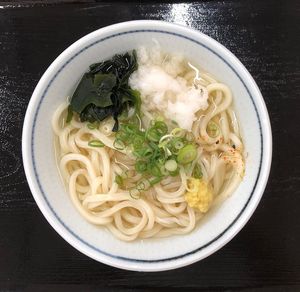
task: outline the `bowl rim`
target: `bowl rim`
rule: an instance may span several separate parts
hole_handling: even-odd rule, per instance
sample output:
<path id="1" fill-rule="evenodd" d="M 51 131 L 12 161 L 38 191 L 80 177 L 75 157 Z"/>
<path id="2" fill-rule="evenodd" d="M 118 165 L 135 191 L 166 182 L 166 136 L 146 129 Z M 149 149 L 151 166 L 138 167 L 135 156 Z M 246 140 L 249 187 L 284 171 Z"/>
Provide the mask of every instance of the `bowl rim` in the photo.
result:
<path id="1" fill-rule="evenodd" d="M 94 31 L 84 36 L 63 51 L 52 63 L 45 72 L 39 81 L 31 97 L 26 113 L 23 126 L 22 141 L 22 153 L 25 172 L 32 194 L 39 208 L 51 226 L 69 243 L 78 250 L 88 256 L 96 260 L 109 265 L 124 269 L 138 271 L 160 271 L 173 269 L 188 265 L 205 258 L 220 249 L 232 239 L 243 227 L 249 220 L 256 208 L 262 196 L 267 183 L 271 165 L 272 155 L 272 138 L 270 121 L 265 103 L 259 89 L 251 75 L 238 59 L 226 48 L 215 40 L 199 31 L 180 25 L 163 21 L 147 20 L 137 20 L 114 24 Z M 106 33 L 115 34 L 121 30 L 130 31 L 142 26 L 156 27 L 155 31 L 165 31 L 177 29 L 179 35 L 188 39 L 195 40 L 199 38 L 218 52 L 218 56 L 222 56 L 244 76 L 243 80 L 247 80 L 247 84 L 251 87 L 252 98 L 254 106 L 259 108 L 259 112 L 256 108 L 257 115 L 261 128 L 261 136 L 263 147 L 261 155 L 261 168 L 257 183 L 251 199 L 251 206 L 246 204 L 243 214 L 231 224 L 230 229 L 206 249 L 190 254 L 178 259 L 174 258 L 167 261 L 142 262 L 136 261 L 129 262 L 121 258 L 115 257 L 108 254 L 98 254 L 80 242 L 49 211 L 49 206 L 45 206 L 44 200 L 41 198 L 33 170 L 31 158 L 31 137 L 33 122 L 33 115 L 42 97 L 42 91 L 49 82 L 49 78 L 58 67 L 68 59 L 83 46 L 88 43 L 95 37 L 101 38 L 101 35 Z"/>

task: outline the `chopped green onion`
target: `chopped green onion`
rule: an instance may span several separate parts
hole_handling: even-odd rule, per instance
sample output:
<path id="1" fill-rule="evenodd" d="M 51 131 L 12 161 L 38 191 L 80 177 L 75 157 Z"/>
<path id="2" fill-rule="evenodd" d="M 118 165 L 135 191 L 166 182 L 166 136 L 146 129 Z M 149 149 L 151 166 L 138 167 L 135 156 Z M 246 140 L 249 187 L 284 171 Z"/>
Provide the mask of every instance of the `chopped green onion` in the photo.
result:
<path id="1" fill-rule="evenodd" d="M 187 132 L 186 135 L 186 137 L 185 137 L 187 141 L 192 142 L 196 139 L 195 138 L 192 132 Z"/>
<path id="2" fill-rule="evenodd" d="M 193 170 L 192 174 L 192 178 L 193 177 L 197 179 L 201 179 L 203 176 L 202 170 L 200 164 L 198 163 L 196 163 Z"/>
<path id="3" fill-rule="evenodd" d="M 129 123 L 120 125 L 119 129 L 115 136 L 114 147 L 119 150 L 124 150 L 127 146 L 136 159 L 134 172 L 139 173 L 143 175 L 143 180 L 135 184 L 137 185 L 129 190 L 130 195 L 134 198 L 139 198 L 142 192 L 159 182 L 168 175 L 173 176 L 177 176 L 179 173 L 179 165 L 183 165 L 187 164 L 197 157 L 197 146 L 188 141 L 193 141 L 194 137 L 190 132 L 180 128 L 176 128 L 170 133 L 168 133 L 168 127 L 163 119 L 157 119 L 150 121 L 150 127 L 146 131 L 141 129 L 140 125 Z M 116 178 L 116 182 L 122 184 L 124 179 L 123 175 Z"/>
<path id="4" fill-rule="evenodd" d="M 150 158 L 152 156 L 153 152 L 154 151 L 150 148 L 145 148 L 143 153 L 143 157 L 148 158 Z"/>
<path id="5" fill-rule="evenodd" d="M 168 171 L 165 167 L 165 165 L 162 165 L 160 168 L 161 174 L 165 176 L 166 175 L 168 175 Z"/>
<path id="6" fill-rule="evenodd" d="M 211 121 L 208 124 L 207 128 L 207 132 L 210 137 L 214 138 L 218 136 L 220 132 L 218 125 L 215 122 Z"/>
<path id="7" fill-rule="evenodd" d="M 167 134 L 165 135 L 160 138 L 159 144 L 166 143 L 168 143 L 168 141 L 170 138 L 173 138 L 173 135 L 169 134 Z M 165 141 L 166 139 L 167 141 Z M 160 145 L 159 147 L 161 147 Z"/>
<path id="8" fill-rule="evenodd" d="M 144 161 L 138 160 L 135 165 L 135 169 L 138 173 L 142 173 L 146 171 L 147 169 L 147 165 Z"/>
<path id="9" fill-rule="evenodd" d="M 99 140 L 92 140 L 88 142 L 88 146 L 95 147 L 104 147 L 105 145 L 104 143 Z"/>
<path id="10" fill-rule="evenodd" d="M 172 159 L 173 160 L 168 160 L 165 164 L 166 171 L 167 170 L 173 172 L 177 169 L 177 163 L 176 161 Z"/>
<path id="11" fill-rule="evenodd" d="M 168 128 L 166 124 L 162 121 L 155 121 L 151 128 L 148 129 L 146 133 L 146 138 L 150 140 L 150 141 L 157 142 L 161 139 L 161 137 L 167 133 L 168 132 Z"/>
<path id="12" fill-rule="evenodd" d="M 195 159 L 197 155 L 197 150 L 195 146 L 191 144 L 189 144 L 180 149 L 178 153 L 177 158 L 178 163 L 182 164 L 186 164 L 189 163 Z"/>
<path id="13" fill-rule="evenodd" d="M 167 123 L 165 123 L 162 121 L 156 121 L 154 125 L 154 128 L 158 131 L 160 135 L 164 135 L 168 132 L 168 128 L 166 124 Z"/>
<path id="14" fill-rule="evenodd" d="M 128 124 L 123 126 L 125 127 L 124 128 L 125 132 L 129 133 L 130 134 L 136 134 L 137 130 L 138 132 L 138 127 L 136 125 Z"/>
<path id="15" fill-rule="evenodd" d="M 115 137 L 117 138 L 115 139 L 118 139 L 126 141 L 129 139 L 130 135 L 129 135 L 125 132 L 120 130 L 120 131 L 117 132 Z"/>
<path id="16" fill-rule="evenodd" d="M 140 181 L 137 185 L 136 187 L 138 191 L 142 191 L 146 189 L 146 186 L 144 182 L 142 181 Z"/>
<path id="17" fill-rule="evenodd" d="M 159 142 L 158 147 L 160 148 L 164 148 L 166 146 L 168 146 L 166 145 L 170 142 L 166 140 L 165 140 L 161 142 Z"/>
<path id="18" fill-rule="evenodd" d="M 182 138 L 185 136 L 186 130 L 185 130 L 181 128 L 175 128 L 171 131 L 171 135 L 175 137 Z"/>
<path id="19" fill-rule="evenodd" d="M 117 138 L 117 140 L 116 138 L 113 144 L 114 148 L 118 150 L 124 150 L 126 146 L 122 140 Z"/>
<path id="20" fill-rule="evenodd" d="M 168 146 L 173 155 L 178 155 L 179 150 L 184 147 L 185 144 L 184 143 L 182 139 L 183 138 L 179 138 L 175 137 L 169 142 Z"/>
<path id="21" fill-rule="evenodd" d="M 172 148 L 171 150 L 171 154 L 176 156 L 177 154 L 178 156 L 179 150 L 179 149 Z M 169 156 L 171 156 L 170 154 Z"/>
<path id="22" fill-rule="evenodd" d="M 157 162 L 161 165 L 163 165 L 165 163 L 166 159 L 164 156 L 162 156 L 158 158 Z"/>
<path id="23" fill-rule="evenodd" d="M 87 123 L 87 127 L 92 130 L 98 128 L 99 124 L 100 123 L 95 123 L 97 122 L 93 123 Z"/>
<path id="24" fill-rule="evenodd" d="M 174 147 L 179 150 L 180 149 L 184 147 L 184 145 L 182 141 L 177 141 L 174 143 Z"/>
<path id="25" fill-rule="evenodd" d="M 139 158 L 143 158 L 144 150 L 145 149 L 138 149 L 140 150 L 133 151 L 132 154 L 137 157 Z"/>
<path id="26" fill-rule="evenodd" d="M 161 136 L 159 132 L 154 128 L 153 127 L 149 129 L 146 132 L 146 138 L 149 140 L 154 142 L 158 142 L 160 140 Z"/>
<path id="27" fill-rule="evenodd" d="M 168 157 L 172 155 L 172 153 L 169 148 L 165 147 L 164 149 L 165 153 L 165 156 Z"/>
<path id="28" fill-rule="evenodd" d="M 151 186 L 152 186 L 158 183 L 162 180 L 162 177 L 158 177 L 151 179 L 149 182 Z"/>
<path id="29" fill-rule="evenodd" d="M 142 179 L 142 181 L 141 181 L 144 185 L 145 186 L 144 190 L 148 190 L 151 185 L 150 186 L 150 182 L 149 179 L 145 178 L 147 179 Z"/>
<path id="30" fill-rule="evenodd" d="M 158 165 L 154 164 L 149 164 L 148 166 L 148 170 L 153 176 L 157 177 L 162 175 L 160 169 L 160 167 Z"/>
<path id="31" fill-rule="evenodd" d="M 92 130 L 95 129 L 94 125 L 92 123 L 88 123 L 87 126 L 88 128 Z"/>
<path id="32" fill-rule="evenodd" d="M 124 182 L 122 176 L 121 175 L 117 175 L 116 174 L 115 181 L 120 187 L 122 187 Z"/>
<path id="33" fill-rule="evenodd" d="M 139 199 L 141 195 L 141 193 L 138 189 L 134 188 L 133 188 L 129 190 L 129 194 L 131 198 L 135 199 Z"/>
<path id="34" fill-rule="evenodd" d="M 162 116 L 158 116 L 156 119 L 156 121 L 163 122 L 164 121 L 164 117 Z"/>
<path id="35" fill-rule="evenodd" d="M 142 147 L 142 145 L 143 145 L 145 141 L 143 137 L 139 136 L 136 136 L 134 139 L 133 143 L 133 147 L 136 148 L 134 149 Z"/>
<path id="36" fill-rule="evenodd" d="M 70 105 L 69 107 L 68 105 L 67 115 L 66 122 L 67 124 L 71 122 L 73 116 L 73 112 Z"/>
<path id="37" fill-rule="evenodd" d="M 178 168 L 174 171 L 170 171 L 169 174 L 174 177 L 175 175 L 176 177 L 179 173 L 179 167 L 176 167 Z"/>

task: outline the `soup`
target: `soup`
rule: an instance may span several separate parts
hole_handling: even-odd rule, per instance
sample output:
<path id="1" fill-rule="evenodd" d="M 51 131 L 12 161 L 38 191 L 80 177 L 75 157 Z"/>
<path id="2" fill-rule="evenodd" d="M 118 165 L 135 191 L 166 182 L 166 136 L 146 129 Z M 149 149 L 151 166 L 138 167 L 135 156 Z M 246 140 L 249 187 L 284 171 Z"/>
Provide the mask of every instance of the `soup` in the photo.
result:
<path id="1" fill-rule="evenodd" d="M 157 46 L 150 48 L 141 47 L 131 52 L 114 56 L 109 60 L 91 65 L 89 71 L 84 74 L 72 97 L 58 107 L 52 121 L 59 169 L 73 204 L 82 216 L 90 223 L 108 228 L 118 238 L 127 242 L 140 238 L 163 237 L 189 233 L 209 210 L 232 194 L 242 180 L 244 173 L 243 143 L 240 134 L 238 122 L 232 104 L 232 93 L 228 87 L 178 54 L 164 52 Z"/>

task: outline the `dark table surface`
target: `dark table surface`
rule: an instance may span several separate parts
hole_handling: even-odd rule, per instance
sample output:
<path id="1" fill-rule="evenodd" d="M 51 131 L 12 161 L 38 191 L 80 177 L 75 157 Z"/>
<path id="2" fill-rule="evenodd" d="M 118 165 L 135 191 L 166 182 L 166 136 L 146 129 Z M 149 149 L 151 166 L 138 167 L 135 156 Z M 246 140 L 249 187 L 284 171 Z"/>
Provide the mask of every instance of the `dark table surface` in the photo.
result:
<path id="1" fill-rule="evenodd" d="M 11 289 L 43 290 L 88 291 L 103 288 L 109 290 L 128 289 L 181 288 L 218 290 L 275 291 L 300 291 L 300 121 L 300 64 L 299 60 L 300 44 L 300 1 L 212 1 L 177 3 L 153 1 L 142 2 L 66 1 L 62 3 L 40 1 L 34 4 L 28 1 L 14 2 L 2 2 L 0 6 L 0 290 Z M 272 168 L 268 184 L 261 202 L 250 221 L 234 239 L 215 254 L 202 261 L 178 270 L 156 273 L 140 273 L 121 270 L 101 264 L 83 255 L 68 244 L 51 228 L 37 207 L 27 184 L 22 164 L 21 147 L 21 131 L 26 108 L 33 90 L 42 74 L 58 54 L 79 38 L 92 31 L 107 25 L 133 19 L 157 19 L 185 24 L 209 35 L 230 49 L 243 63 L 253 76 L 261 90 L 268 108 L 272 125 L 274 146 Z"/>

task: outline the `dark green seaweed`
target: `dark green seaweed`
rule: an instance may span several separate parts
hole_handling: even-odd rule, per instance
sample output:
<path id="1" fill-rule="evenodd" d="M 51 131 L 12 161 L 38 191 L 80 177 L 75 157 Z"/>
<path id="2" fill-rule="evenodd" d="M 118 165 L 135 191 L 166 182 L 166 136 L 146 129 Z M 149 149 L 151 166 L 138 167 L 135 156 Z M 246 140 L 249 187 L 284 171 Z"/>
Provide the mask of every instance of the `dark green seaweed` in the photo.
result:
<path id="1" fill-rule="evenodd" d="M 140 108 L 140 93 L 130 88 L 128 81 L 130 76 L 138 67 L 136 54 L 135 50 L 131 53 L 126 53 L 122 55 L 116 55 L 109 60 L 90 65 L 90 71 L 84 74 L 73 95 L 70 102 L 70 107 L 73 111 L 78 113 L 82 122 L 88 121 L 88 122 L 92 123 L 96 121 L 101 121 L 108 117 L 112 116 L 116 122 L 112 130 L 117 132 L 119 123 L 118 118 L 122 113 L 130 107 L 135 107 L 136 112 L 138 113 Z"/>

